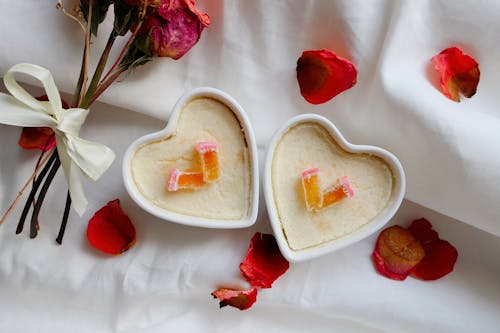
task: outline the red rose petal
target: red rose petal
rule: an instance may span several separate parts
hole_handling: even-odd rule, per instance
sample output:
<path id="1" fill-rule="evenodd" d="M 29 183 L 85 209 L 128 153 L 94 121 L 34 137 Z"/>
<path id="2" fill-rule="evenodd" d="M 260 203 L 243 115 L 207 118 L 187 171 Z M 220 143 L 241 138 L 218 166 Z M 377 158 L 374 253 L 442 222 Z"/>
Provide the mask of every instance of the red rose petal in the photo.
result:
<path id="1" fill-rule="evenodd" d="M 121 208 L 119 199 L 115 199 L 97 211 L 93 217 L 89 221 L 87 228 L 87 238 L 92 246 L 106 253 L 115 255 L 127 251 L 130 247 L 134 245 L 136 237 L 136 231 L 131 221 Z"/>
<path id="2" fill-rule="evenodd" d="M 355 85 L 357 78 L 357 71 L 354 65 L 348 60 L 338 56 L 330 50 L 322 49 L 324 50 L 314 50 L 304 51 L 298 60 L 296 69 L 298 82 L 302 96 L 309 102 L 313 104 L 320 104 L 328 101 L 340 93 L 350 88 Z"/>
<path id="3" fill-rule="evenodd" d="M 392 226 L 382 231 L 379 236 L 373 252 L 372 257 L 375 267 L 379 273 L 391 279 L 398 280 L 404 280 L 412 269 L 421 261 L 425 254 L 424 250 L 420 244 L 409 231 L 399 226 Z"/>
<path id="4" fill-rule="evenodd" d="M 425 219 L 421 218 L 412 222 L 408 229 L 422 245 L 425 251 L 425 256 L 421 262 L 411 271 L 411 276 L 424 280 L 435 280 L 440 278 L 453 271 L 453 269 L 458 257 L 458 251 L 450 243 L 439 238 L 438 233 L 432 229 L 431 223 Z"/>
<path id="5" fill-rule="evenodd" d="M 417 265 L 411 273 L 411 276 L 423 280 L 435 280 L 440 278 L 453 271 L 456 262 L 458 257 L 458 250 L 448 242 L 444 240 L 439 239 L 429 242 L 423 246 L 426 254 L 422 261 Z"/>
<path id="6" fill-rule="evenodd" d="M 430 222 L 424 218 L 422 218 L 412 222 L 408 229 L 417 240 L 423 245 L 429 242 L 434 241 L 439 239 L 438 233 L 432 229 L 432 226 Z"/>
<path id="7" fill-rule="evenodd" d="M 21 135 L 19 139 L 18 144 L 24 149 L 41 149 L 39 150 L 47 151 L 54 147 L 56 143 L 54 133 L 52 129 L 47 127 L 24 127 Z M 42 101 L 48 101 L 47 94 L 42 96 L 36 97 L 37 100 Z M 61 100 L 64 109 L 68 109 L 69 105 L 63 100 Z"/>
<path id="8" fill-rule="evenodd" d="M 249 283 L 254 287 L 269 288 L 271 287 L 273 282 L 280 276 L 285 273 L 289 266 L 288 261 L 284 258 L 279 250 L 276 240 L 273 235 L 268 234 L 264 234 L 257 232 L 252 238 L 246 257 L 240 265 L 240 270 Z"/>
<path id="9" fill-rule="evenodd" d="M 473 58 L 465 54 L 458 47 L 451 47 L 444 50 L 440 53 L 432 58 L 435 68 L 440 75 L 440 81 L 443 94 L 454 101 L 459 102 L 460 100 L 459 93 L 468 98 L 472 97 L 476 92 L 477 86 L 479 81 L 480 75 L 478 64 Z"/>
<path id="10" fill-rule="evenodd" d="M 56 143 L 54 133 L 52 129 L 47 127 L 25 127 L 22 129 L 22 133 L 19 139 L 18 144 L 24 149 L 39 149 L 45 151 L 47 151 L 54 147 Z"/>
<path id="11" fill-rule="evenodd" d="M 224 288 L 221 288 L 211 293 L 212 296 L 220 300 L 219 304 L 220 308 L 224 307 L 228 305 L 243 310 L 250 308 L 254 304 L 256 300 L 257 294 L 257 288 L 253 288 L 249 290 L 244 291 Z"/>

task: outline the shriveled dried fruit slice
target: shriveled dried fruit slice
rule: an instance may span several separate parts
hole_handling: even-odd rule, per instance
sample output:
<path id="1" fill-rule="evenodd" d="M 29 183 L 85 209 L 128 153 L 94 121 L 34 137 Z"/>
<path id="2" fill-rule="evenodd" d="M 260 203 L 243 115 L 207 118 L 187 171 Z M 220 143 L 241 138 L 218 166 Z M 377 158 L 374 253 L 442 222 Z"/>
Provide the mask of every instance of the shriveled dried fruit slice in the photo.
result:
<path id="1" fill-rule="evenodd" d="M 323 197 L 319 185 L 319 168 L 313 168 L 302 171 L 302 175 L 301 180 L 305 203 L 308 211 L 312 211 L 317 210 L 321 208 L 323 204 Z"/>
<path id="2" fill-rule="evenodd" d="M 218 152 L 218 148 L 217 143 L 213 142 L 197 142 L 195 146 L 197 151 L 200 156 L 202 171 L 204 178 L 204 182 L 210 182 L 219 179 L 219 169 Z"/>
<path id="3" fill-rule="evenodd" d="M 426 254 L 422 261 L 417 265 L 411 273 L 411 276 L 423 280 L 435 280 L 440 278 L 453 271 L 456 262 L 458 257 L 458 250 L 445 240 L 437 239 L 438 240 L 431 241 L 423 245 Z"/>
<path id="4" fill-rule="evenodd" d="M 355 85 L 357 78 L 357 71 L 354 65 L 348 60 L 338 56 L 330 50 L 324 49 L 320 50 L 314 50 L 304 51 L 298 60 L 296 69 L 298 82 L 302 96 L 309 102 L 313 104 L 320 104 L 328 101 L 340 93 L 350 88 Z"/>
<path id="5" fill-rule="evenodd" d="M 94 247 L 106 253 L 115 255 L 126 251 L 135 244 L 136 236 L 135 228 L 130 219 L 121 208 L 119 198 L 109 202 L 103 207 L 95 213 L 93 217 L 89 221 L 86 232 L 89 243 Z"/>
<path id="6" fill-rule="evenodd" d="M 419 242 L 423 245 L 429 242 L 434 241 L 439 239 L 438 233 L 432 229 L 432 226 L 430 222 L 424 218 L 422 218 L 412 222 L 412 224 L 407 228 Z"/>
<path id="7" fill-rule="evenodd" d="M 255 303 L 257 295 L 257 288 L 253 288 L 245 291 L 225 288 L 221 288 L 211 293 L 212 297 L 219 299 L 219 304 L 220 308 L 224 307 L 228 305 L 237 308 L 241 310 L 245 310 L 251 307 Z"/>
<path id="8" fill-rule="evenodd" d="M 440 82 L 443 94 L 454 101 L 459 102 L 460 100 L 460 94 L 468 98 L 472 97 L 476 93 L 478 82 L 479 84 L 480 73 L 478 63 L 470 56 L 463 53 L 462 50 L 456 47 L 451 47 L 444 50 L 432 58 L 435 68 L 440 75 Z"/>
<path id="9" fill-rule="evenodd" d="M 396 280 L 404 280 L 412 269 L 424 258 L 425 252 L 422 246 L 408 230 L 398 226 L 392 226 L 382 231 L 377 240 L 374 251 L 372 255 L 375 266 L 379 273 L 389 278 Z"/>
<path id="10" fill-rule="evenodd" d="M 257 232 L 252 238 L 245 258 L 240 265 L 240 270 L 245 278 L 253 287 L 270 288 L 275 280 L 280 276 L 285 273 L 289 267 L 289 263 L 282 255 L 278 247 L 278 245 L 274 236 L 270 234 L 264 234 Z"/>

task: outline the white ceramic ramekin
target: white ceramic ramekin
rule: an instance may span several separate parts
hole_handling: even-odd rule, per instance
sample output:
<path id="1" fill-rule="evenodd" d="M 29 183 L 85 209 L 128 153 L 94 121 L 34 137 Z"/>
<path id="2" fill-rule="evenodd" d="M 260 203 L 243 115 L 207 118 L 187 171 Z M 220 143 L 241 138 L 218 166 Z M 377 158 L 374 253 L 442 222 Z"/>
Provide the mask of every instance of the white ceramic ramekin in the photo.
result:
<path id="1" fill-rule="evenodd" d="M 123 159 L 122 170 L 125 186 L 132 199 L 142 208 L 151 214 L 167 221 L 192 226 L 210 228 L 221 228 L 226 229 L 247 227 L 253 225 L 256 220 L 258 211 L 259 191 L 259 180 L 258 157 L 256 142 L 253 130 L 249 120 L 245 112 L 238 102 L 226 93 L 214 88 L 206 87 L 201 87 L 193 90 L 182 96 L 177 102 L 174 107 L 166 127 L 161 131 L 146 135 L 136 140 L 130 145 L 125 154 Z M 204 97 L 208 97 L 219 101 L 229 107 L 239 121 L 248 147 L 251 177 L 251 200 L 249 212 L 245 217 L 239 220 L 225 220 L 223 221 L 179 214 L 174 212 L 169 211 L 155 205 L 142 195 L 136 186 L 131 171 L 131 162 L 136 151 L 142 145 L 152 141 L 167 137 L 175 131 L 179 115 L 185 105 L 191 100 Z"/>
<path id="2" fill-rule="evenodd" d="M 391 219 L 398 209 L 404 197 L 405 191 L 405 178 L 404 171 L 400 162 L 393 154 L 381 148 L 367 145 L 355 145 L 348 142 L 334 125 L 327 119 L 321 116 L 310 114 L 304 114 L 292 118 L 279 129 L 272 138 L 268 149 L 264 173 L 264 192 L 267 209 L 272 227 L 280 249 L 285 258 L 292 262 L 297 262 L 311 259 L 331 252 L 342 248 L 359 241 L 374 233 L 380 229 Z M 376 156 L 384 160 L 390 167 L 394 177 L 393 190 L 386 208 L 381 212 L 371 221 L 353 233 L 332 241 L 313 247 L 297 251 L 290 248 L 283 229 L 275 202 L 274 193 L 272 183 L 272 166 L 275 149 L 283 134 L 293 127 L 301 123 L 317 123 L 328 131 L 333 139 L 346 151 L 352 153 L 364 153 Z"/>

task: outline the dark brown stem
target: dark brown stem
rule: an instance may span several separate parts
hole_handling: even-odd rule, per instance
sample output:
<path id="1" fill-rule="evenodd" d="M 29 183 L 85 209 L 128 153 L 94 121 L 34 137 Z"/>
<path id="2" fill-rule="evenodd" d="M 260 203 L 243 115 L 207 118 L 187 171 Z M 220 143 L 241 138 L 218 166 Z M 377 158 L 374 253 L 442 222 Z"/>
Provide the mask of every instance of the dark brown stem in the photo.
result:
<path id="1" fill-rule="evenodd" d="M 56 156 L 55 160 L 46 178 L 38 196 L 32 215 L 31 219 L 30 238 L 36 238 L 38 231 L 37 226 L 37 222 L 38 216 L 46 194 L 51 183 L 60 166 L 60 162 L 58 154 L 54 153 Z"/>
<path id="2" fill-rule="evenodd" d="M 58 235 L 56 239 L 56 242 L 61 246 L 64 235 L 69 215 L 72 200 L 69 191 L 68 191 L 66 199 L 65 208 L 64 212 L 63 217 Z"/>
<path id="3" fill-rule="evenodd" d="M 31 203 L 32 203 L 35 197 L 36 193 L 47 173 L 50 170 L 58 156 L 56 150 L 54 150 L 49 159 L 40 173 L 33 185 L 24 207 L 16 230 L 16 235 L 22 232 L 27 215 L 31 207 Z"/>

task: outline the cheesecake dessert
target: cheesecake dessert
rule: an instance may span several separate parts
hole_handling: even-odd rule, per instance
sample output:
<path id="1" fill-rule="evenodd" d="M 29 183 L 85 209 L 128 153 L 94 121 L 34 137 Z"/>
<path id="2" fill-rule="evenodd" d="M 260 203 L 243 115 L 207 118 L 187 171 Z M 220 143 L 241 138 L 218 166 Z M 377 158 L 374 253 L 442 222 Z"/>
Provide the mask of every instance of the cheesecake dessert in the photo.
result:
<path id="1" fill-rule="evenodd" d="M 220 221 L 231 221 L 245 219 L 250 213 L 252 193 L 252 181 L 249 151 L 241 124 L 232 110 L 222 102 L 208 97 L 198 97 L 187 102 L 179 113 L 174 131 L 166 137 L 141 145 L 135 152 L 131 160 L 131 174 L 137 190 L 150 202 L 160 208 L 173 213 Z"/>
<path id="2" fill-rule="evenodd" d="M 389 204 L 395 181 L 390 166 L 382 159 L 374 155 L 348 152 L 341 148 L 326 129 L 318 123 L 312 121 L 300 123 L 290 128 L 281 136 L 274 151 L 271 169 L 271 180 L 276 210 L 289 247 L 293 250 L 297 251 L 322 245 L 354 233 L 375 219 Z"/>

